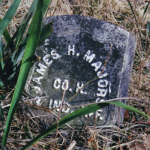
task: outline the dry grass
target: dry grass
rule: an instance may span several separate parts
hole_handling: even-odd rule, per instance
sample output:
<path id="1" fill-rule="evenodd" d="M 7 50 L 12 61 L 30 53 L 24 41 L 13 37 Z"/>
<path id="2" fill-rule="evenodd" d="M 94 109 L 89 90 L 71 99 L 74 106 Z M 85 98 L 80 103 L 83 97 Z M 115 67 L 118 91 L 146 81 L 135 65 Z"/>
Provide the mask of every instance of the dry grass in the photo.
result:
<path id="1" fill-rule="evenodd" d="M 48 11 L 47 10 L 46 16 L 59 15 L 72 15 L 72 14 L 84 16 L 88 16 L 103 20 L 117 25 L 132 33 L 137 39 L 137 46 L 135 54 L 134 63 L 131 77 L 131 81 L 129 89 L 129 97 L 136 97 L 144 101 L 149 102 L 150 98 L 150 60 L 149 56 L 150 48 L 150 37 L 146 37 L 146 29 L 147 21 L 150 21 L 150 5 L 148 10 L 143 17 L 143 13 L 148 1 L 144 0 L 130 0 L 135 14 L 135 17 L 133 14 L 127 0 L 52 0 L 51 4 Z M 74 149 L 108 149 L 117 146 L 121 149 L 136 149 L 140 148 L 143 150 L 150 149 L 149 140 L 150 142 L 150 131 L 149 124 L 150 126 L 150 121 L 138 116 L 134 114 L 130 114 L 126 111 L 125 117 L 125 121 L 123 125 L 122 129 L 115 127 L 94 127 L 96 128 L 89 127 L 81 132 L 76 131 L 69 129 L 66 131 L 59 131 L 56 139 L 55 136 L 55 132 L 42 140 L 33 146 L 31 149 L 66 149 L 73 140 L 77 142 Z M 38 118 L 34 119 L 31 118 L 31 114 L 27 113 L 24 109 L 26 109 L 26 104 L 22 103 L 22 110 L 19 107 L 13 122 L 9 138 L 7 147 L 10 149 L 21 149 L 18 147 L 25 144 L 28 140 L 28 139 L 33 137 L 42 130 L 46 128 L 46 123 L 40 124 L 38 122 Z M 28 10 L 33 0 L 22 0 L 17 12 L 10 25 L 9 26 L 9 30 L 11 34 L 13 34 Z M 130 101 L 127 103 L 143 111 L 148 114 L 150 114 L 149 106 L 143 103 L 136 101 Z M 12 1 L 13 0 L 3 0 L 1 9 L 0 14 L 1 19 L 9 7 Z M 8 99 L 4 101 L 3 106 L 7 109 L 9 106 L 12 94 L 9 93 Z M 3 126 L 1 123 L 0 128 L 0 140 L 3 133 Z"/>

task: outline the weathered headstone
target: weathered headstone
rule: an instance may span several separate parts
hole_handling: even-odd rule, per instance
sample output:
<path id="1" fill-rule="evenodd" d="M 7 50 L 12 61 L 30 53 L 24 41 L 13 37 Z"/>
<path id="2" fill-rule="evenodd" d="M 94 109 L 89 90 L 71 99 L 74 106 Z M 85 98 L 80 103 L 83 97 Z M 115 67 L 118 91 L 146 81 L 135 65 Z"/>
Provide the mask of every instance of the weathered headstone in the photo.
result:
<path id="1" fill-rule="evenodd" d="M 37 56 L 41 57 L 41 61 L 36 62 L 31 70 L 26 87 L 26 91 L 30 94 L 32 98 L 38 98 L 33 102 L 39 106 L 45 106 L 50 108 L 60 107 L 62 102 L 67 102 L 64 107 L 80 105 L 108 100 L 114 98 L 127 97 L 130 76 L 134 54 L 136 39 L 128 32 L 112 24 L 92 18 L 72 15 L 65 15 L 63 16 L 55 16 L 44 19 L 43 26 L 52 21 L 53 31 L 51 35 L 46 39 L 44 44 L 37 49 L 36 54 Z M 96 119 L 96 125 L 113 124 L 118 123 L 118 115 L 120 119 L 119 121 L 122 121 L 124 116 L 124 110 L 119 111 L 118 107 L 111 105 L 102 110 L 98 110 L 96 115 L 90 114 L 74 120 L 70 124 L 74 126 L 83 126 L 90 116 L 92 116 L 89 120 L 88 124 L 93 125 Z M 39 114 L 43 115 L 48 114 L 47 118 L 47 122 L 52 123 L 57 120 L 55 116 L 46 112 L 45 113 L 37 109 L 32 109 L 33 113 L 37 116 Z M 61 118 L 77 109 L 78 108 L 61 108 L 60 115 Z M 58 108 L 52 112 L 58 115 Z M 40 98 L 44 96 L 48 96 L 45 98 Z"/>

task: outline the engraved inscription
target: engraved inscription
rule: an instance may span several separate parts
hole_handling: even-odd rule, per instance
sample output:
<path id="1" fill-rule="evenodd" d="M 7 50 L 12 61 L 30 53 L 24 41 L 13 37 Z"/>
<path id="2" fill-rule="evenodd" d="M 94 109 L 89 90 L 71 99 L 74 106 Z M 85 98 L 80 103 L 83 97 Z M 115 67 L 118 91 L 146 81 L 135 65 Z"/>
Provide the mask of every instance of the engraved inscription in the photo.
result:
<path id="1" fill-rule="evenodd" d="M 103 65 L 104 65 L 102 61 L 98 61 L 97 59 L 97 55 L 92 50 L 88 50 L 81 54 L 78 51 L 75 44 L 73 45 L 67 45 L 67 48 L 66 55 L 62 55 L 57 49 L 53 48 L 48 52 L 49 48 L 48 49 L 49 43 L 48 45 L 49 40 L 47 39 L 46 38 L 44 45 L 46 54 L 43 56 L 42 61 L 37 64 L 37 69 L 34 70 L 39 74 L 37 76 L 32 79 L 32 81 L 37 85 L 35 86 L 31 87 L 35 89 L 35 94 L 36 92 L 37 97 L 43 94 L 44 92 L 43 93 L 42 83 L 45 77 L 44 77 L 47 72 L 48 69 L 51 70 L 57 61 L 61 60 L 64 57 L 72 57 L 72 60 L 75 56 L 77 60 L 78 59 L 83 60 L 84 63 L 91 66 L 91 69 L 95 72 L 96 76 L 95 76 L 97 83 L 97 90 L 96 90 L 94 95 L 93 96 L 97 98 L 95 98 L 95 102 L 99 102 L 105 100 L 108 93 L 111 93 L 111 85 L 110 81 L 107 80 L 108 76 L 107 70 L 105 70 L 102 74 Z M 62 92 L 65 91 L 74 94 L 76 93 L 87 96 L 91 93 L 87 90 L 87 82 L 90 82 L 90 80 L 86 80 L 86 82 L 79 79 L 71 79 L 68 77 L 55 75 L 54 77 L 51 77 L 52 81 L 47 81 L 52 85 L 48 85 L 54 89 L 55 93 L 62 91 Z M 60 107 L 62 102 L 61 99 L 58 99 L 50 96 L 49 101 L 49 108 L 58 108 L 56 111 L 60 111 L 58 107 Z M 69 108 L 62 108 L 61 111 L 63 113 L 70 113 L 73 111 Z M 103 119 L 101 116 L 102 110 L 98 110 L 96 114 L 96 117 L 101 120 Z M 37 105 L 41 105 L 42 103 L 41 99 L 37 98 L 39 99 L 36 101 Z M 108 51 L 108 47 L 110 50 L 110 44 L 104 44 L 104 49 L 105 47 Z M 92 113 L 88 115 L 85 115 L 85 117 L 90 117 L 95 114 Z M 68 103 L 66 103 L 66 107 L 71 105 Z"/>
<path id="2" fill-rule="evenodd" d="M 93 52 L 92 55 L 90 50 L 89 49 L 85 55 L 84 55 L 83 59 L 84 59 L 90 63 L 92 62 L 95 57 L 95 54 Z"/>
<path id="3" fill-rule="evenodd" d="M 64 91 L 68 90 L 69 86 L 69 81 L 65 79 L 64 81 L 61 81 L 60 77 L 59 79 L 58 77 L 55 81 L 54 79 L 53 88 L 57 89 L 61 89 L 60 88 Z"/>

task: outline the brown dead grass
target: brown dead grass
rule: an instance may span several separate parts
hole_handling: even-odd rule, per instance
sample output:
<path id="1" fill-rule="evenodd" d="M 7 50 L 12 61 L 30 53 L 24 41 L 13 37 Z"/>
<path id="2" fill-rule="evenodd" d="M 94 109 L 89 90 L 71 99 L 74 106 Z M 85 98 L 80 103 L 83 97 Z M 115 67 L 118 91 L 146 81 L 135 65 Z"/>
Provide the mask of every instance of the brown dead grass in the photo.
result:
<path id="1" fill-rule="evenodd" d="M 150 37 L 146 37 L 146 29 L 147 21 L 150 21 L 150 5 L 148 10 L 143 17 L 143 13 L 148 1 L 144 0 L 130 0 L 137 20 L 137 23 L 135 19 L 127 0 L 52 0 L 51 4 L 46 14 L 47 17 L 55 15 L 74 15 L 88 16 L 103 20 L 117 25 L 132 33 L 137 39 L 137 46 L 135 54 L 134 63 L 132 72 L 131 77 L 131 81 L 129 89 L 129 97 L 136 97 L 141 99 L 144 101 L 149 102 L 150 98 L 150 60 L 149 56 L 150 48 Z M 121 129 L 114 127 L 110 129 L 109 127 L 98 127 L 94 128 L 90 127 L 80 133 L 69 129 L 66 131 L 59 131 L 58 136 L 56 139 L 54 133 L 40 141 L 31 148 L 36 149 L 65 149 L 73 139 L 77 142 L 75 149 L 107 149 L 118 146 L 121 149 L 136 149 L 140 148 L 143 150 L 150 148 L 149 142 L 150 140 L 150 131 L 149 124 L 150 126 L 150 121 L 142 117 L 140 118 L 134 114 L 130 114 L 126 111 L 125 118 L 124 127 Z M 41 131 L 41 128 L 47 128 L 42 125 L 38 124 L 38 120 L 33 120 L 29 114 L 27 114 L 18 108 L 18 110 L 13 122 L 10 134 L 7 145 L 8 149 L 20 149 L 19 147 L 25 144 L 28 140 L 28 138 L 34 137 L 37 133 Z M 24 16 L 27 12 L 33 0 L 22 0 L 22 1 L 15 16 L 10 24 L 8 29 L 11 35 L 13 35 Z M 149 106 L 144 103 L 139 102 L 135 101 L 130 101 L 127 103 L 143 111 L 150 115 Z M 8 9 L 12 1 L 13 0 L 3 0 L 2 5 L 0 12 L 0 17 L 2 18 Z M 11 98 L 6 101 L 3 107 L 8 105 L 9 106 Z M 3 127 L 4 126 L 0 125 L 0 130 L 3 135 Z M 54 138 L 55 140 L 55 145 L 53 148 Z M 0 134 L 0 138 L 2 137 Z"/>

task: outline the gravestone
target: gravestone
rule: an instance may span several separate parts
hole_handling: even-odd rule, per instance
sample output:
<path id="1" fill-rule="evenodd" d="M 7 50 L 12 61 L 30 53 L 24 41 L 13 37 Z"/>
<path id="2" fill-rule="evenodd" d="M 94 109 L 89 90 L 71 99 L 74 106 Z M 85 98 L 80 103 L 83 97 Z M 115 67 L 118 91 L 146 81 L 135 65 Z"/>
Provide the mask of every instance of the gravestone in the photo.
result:
<path id="1" fill-rule="evenodd" d="M 126 97 L 128 93 L 128 89 L 134 54 L 136 40 L 130 33 L 115 25 L 103 21 L 88 17 L 69 15 L 65 15 L 61 16 L 55 16 L 43 19 L 43 26 L 52 21 L 53 30 L 52 34 L 46 39 L 43 45 L 37 48 L 36 55 L 42 59 L 35 62 L 30 72 L 26 87 L 26 91 L 30 96 L 30 98 L 36 98 L 36 100 L 32 102 L 33 104 L 44 108 L 46 107 L 54 111 L 52 112 L 58 116 L 59 108 L 63 102 L 63 107 L 60 111 L 60 119 L 74 111 L 78 108 L 69 108 L 69 106 L 84 105 L 90 103 L 94 103 L 120 97 Z M 119 110 L 118 106 L 110 105 L 102 110 L 98 110 L 96 114 L 94 113 L 76 119 L 70 122 L 70 125 L 75 126 L 82 126 L 87 122 L 88 125 L 93 125 L 95 121 L 95 125 L 113 124 L 118 123 L 118 118 L 121 123 L 123 121 L 124 113 L 123 109 Z M 35 116 L 43 115 L 49 125 L 57 121 L 57 117 L 49 113 L 38 109 L 32 108 L 32 111 Z"/>

